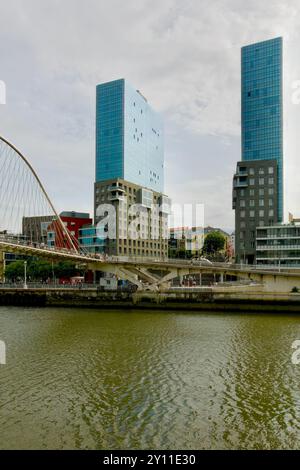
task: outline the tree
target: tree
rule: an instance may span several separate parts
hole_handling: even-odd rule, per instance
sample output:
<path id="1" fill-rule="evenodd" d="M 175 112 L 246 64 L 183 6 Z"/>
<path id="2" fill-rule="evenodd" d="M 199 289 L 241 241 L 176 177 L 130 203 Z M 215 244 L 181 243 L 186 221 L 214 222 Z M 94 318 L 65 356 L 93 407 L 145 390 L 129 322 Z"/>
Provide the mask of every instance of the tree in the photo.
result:
<path id="1" fill-rule="evenodd" d="M 213 255 L 220 254 L 221 251 L 224 250 L 226 240 L 224 236 L 219 232 L 215 231 L 207 234 L 204 241 L 203 252 L 204 255 Z"/>
<path id="2" fill-rule="evenodd" d="M 23 279 L 24 277 L 24 261 L 20 260 L 17 260 L 6 265 L 5 272 L 5 278 L 8 280 L 15 281 L 19 279 Z"/>
<path id="3" fill-rule="evenodd" d="M 51 277 L 52 273 L 52 266 L 49 262 L 42 260 L 29 259 L 27 262 L 27 274 L 28 280 L 35 281 L 33 280 L 43 281 Z M 5 275 L 6 279 L 11 280 L 17 280 L 24 279 L 24 272 L 25 272 L 23 260 L 18 260 L 7 264 L 5 271 Z"/>
<path id="4" fill-rule="evenodd" d="M 55 276 L 59 278 L 67 278 L 72 277 L 78 275 L 80 270 L 77 268 L 75 263 L 67 261 L 62 261 L 64 262 L 59 262 L 54 268 Z"/>
<path id="5" fill-rule="evenodd" d="M 40 260 L 34 260 L 29 263 L 28 268 L 28 276 L 31 280 L 35 280 L 44 281 L 52 277 L 52 265 L 48 261 Z"/>

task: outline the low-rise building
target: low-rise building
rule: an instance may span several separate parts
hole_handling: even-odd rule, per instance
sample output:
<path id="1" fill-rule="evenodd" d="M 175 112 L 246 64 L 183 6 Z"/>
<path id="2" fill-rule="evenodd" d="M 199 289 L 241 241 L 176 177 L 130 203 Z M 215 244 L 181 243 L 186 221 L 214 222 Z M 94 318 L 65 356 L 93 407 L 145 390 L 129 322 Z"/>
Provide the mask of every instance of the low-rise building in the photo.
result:
<path id="1" fill-rule="evenodd" d="M 88 225 L 82 226 L 79 230 L 79 237 L 78 239 L 79 243 L 79 247 L 84 251 L 93 254 L 102 254 L 107 252 L 107 246 L 106 239 L 103 228 L 102 230 L 91 224 L 92 225 Z"/>
<path id="2" fill-rule="evenodd" d="M 203 245 L 204 239 L 204 231 L 203 227 L 175 227 L 173 228 L 169 228 L 168 255 L 171 258 L 185 258 L 200 257 L 202 252 Z"/>
<path id="3" fill-rule="evenodd" d="M 73 241 L 78 241 L 79 235 L 79 231 L 83 226 L 92 224 L 92 220 L 90 217 L 89 213 L 85 213 L 72 211 L 64 211 L 60 213 L 60 218 L 64 225 L 68 231 Z M 53 221 L 48 225 L 47 230 L 47 242 L 48 246 L 62 247 L 67 245 L 67 241 L 62 239 L 61 227 L 58 221 Z"/>
<path id="4" fill-rule="evenodd" d="M 291 223 L 274 225 L 263 227 L 258 227 L 256 231 L 256 263 L 258 266 L 271 267 L 269 268 L 275 267 L 300 268 L 300 224 L 294 221 Z"/>

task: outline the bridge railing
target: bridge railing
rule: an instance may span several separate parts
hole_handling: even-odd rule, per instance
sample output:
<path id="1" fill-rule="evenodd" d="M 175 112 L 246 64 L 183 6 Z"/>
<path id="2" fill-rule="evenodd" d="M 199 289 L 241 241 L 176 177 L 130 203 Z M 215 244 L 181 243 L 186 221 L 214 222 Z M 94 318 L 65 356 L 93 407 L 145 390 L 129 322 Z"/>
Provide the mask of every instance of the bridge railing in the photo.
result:
<path id="1" fill-rule="evenodd" d="M 73 284 L 45 283 L 31 282 L 26 283 L 26 289 L 66 289 L 70 288 L 75 289 L 96 289 L 100 287 L 99 284 L 84 284 L 86 283 L 78 284 Z M 24 282 L 16 282 L 14 283 L 0 283 L 0 289 L 24 289 Z"/>

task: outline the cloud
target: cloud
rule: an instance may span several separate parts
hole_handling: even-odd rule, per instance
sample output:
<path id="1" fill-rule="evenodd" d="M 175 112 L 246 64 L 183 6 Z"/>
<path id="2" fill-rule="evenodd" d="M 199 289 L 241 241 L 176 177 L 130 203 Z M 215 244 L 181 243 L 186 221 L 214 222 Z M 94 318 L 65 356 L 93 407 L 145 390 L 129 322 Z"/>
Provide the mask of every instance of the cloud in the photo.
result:
<path id="1" fill-rule="evenodd" d="M 192 200 L 206 203 L 206 218 L 210 224 L 233 226 L 233 215 L 231 209 L 231 182 L 236 160 L 240 159 L 239 139 L 240 125 L 240 46 L 282 34 L 290 45 L 299 42 L 299 0 L 273 1 L 272 6 L 257 0 L 242 2 L 235 0 L 196 1 L 154 0 L 101 1 L 57 0 L 12 0 L 1 4 L 0 30 L 1 78 L 7 84 L 7 105 L 0 107 L 1 133 L 10 139 L 26 153 L 39 173 L 59 209 L 91 210 L 93 205 L 95 89 L 97 83 L 121 77 L 125 77 L 145 94 L 152 106 L 163 114 L 166 128 L 166 186 L 174 201 Z M 291 190 L 290 198 L 297 193 Z"/>

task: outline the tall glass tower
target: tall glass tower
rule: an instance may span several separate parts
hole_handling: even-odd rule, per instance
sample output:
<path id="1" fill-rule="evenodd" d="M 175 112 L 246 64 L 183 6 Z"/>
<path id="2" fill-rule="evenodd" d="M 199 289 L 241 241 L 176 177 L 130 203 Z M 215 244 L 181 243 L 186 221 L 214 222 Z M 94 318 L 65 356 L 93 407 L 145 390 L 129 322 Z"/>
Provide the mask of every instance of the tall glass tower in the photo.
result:
<path id="1" fill-rule="evenodd" d="M 235 249 L 236 261 L 252 264 L 256 259 L 256 227 L 267 227 L 282 222 L 283 218 L 283 129 L 282 76 L 282 39 L 281 37 L 242 47 L 241 56 L 241 120 L 242 152 L 241 161 L 237 163 L 236 172 L 233 179 L 233 209 L 235 209 Z"/>
<path id="2" fill-rule="evenodd" d="M 98 85 L 96 92 L 96 182 L 120 178 L 157 192 L 163 192 L 164 182 L 164 147 L 163 124 L 160 115 L 153 110 L 144 96 L 124 79 L 120 79 Z"/>
<path id="3" fill-rule="evenodd" d="M 103 250 L 110 255 L 161 257 L 166 257 L 168 253 L 168 241 L 164 235 L 167 231 L 168 221 L 168 198 L 163 194 L 164 188 L 164 139 L 162 117 L 151 108 L 144 96 L 124 79 L 120 79 L 98 85 L 96 91 L 96 179 L 94 187 L 94 221 L 97 226 L 107 212 L 107 205 L 114 206 L 115 222 L 114 227 L 115 231 L 106 238 Z M 138 239 L 133 236 L 132 221 L 137 219 L 133 215 L 137 204 L 139 208 Z M 87 242 L 93 246 L 101 236 L 94 237 L 89 234 Z M 161 207 L 157 214 L 153 208 L 157 206 Z M 158 222 L 154 231 L 152 221 Z M 103 233 L 107 234 L 105 229 Z"/>
<path id="4" fill-rule="evenodd" d="M 276 160 L 277 164 L 277 221 L 282 223 L 283 217 L 283 141 L 282 66 L 282 37 L 273 39 L 242 47 L 241 60 L 241 99 L 242 107 L 241 112 L 242 134 L 242 161 L 265 160 Z"/>

